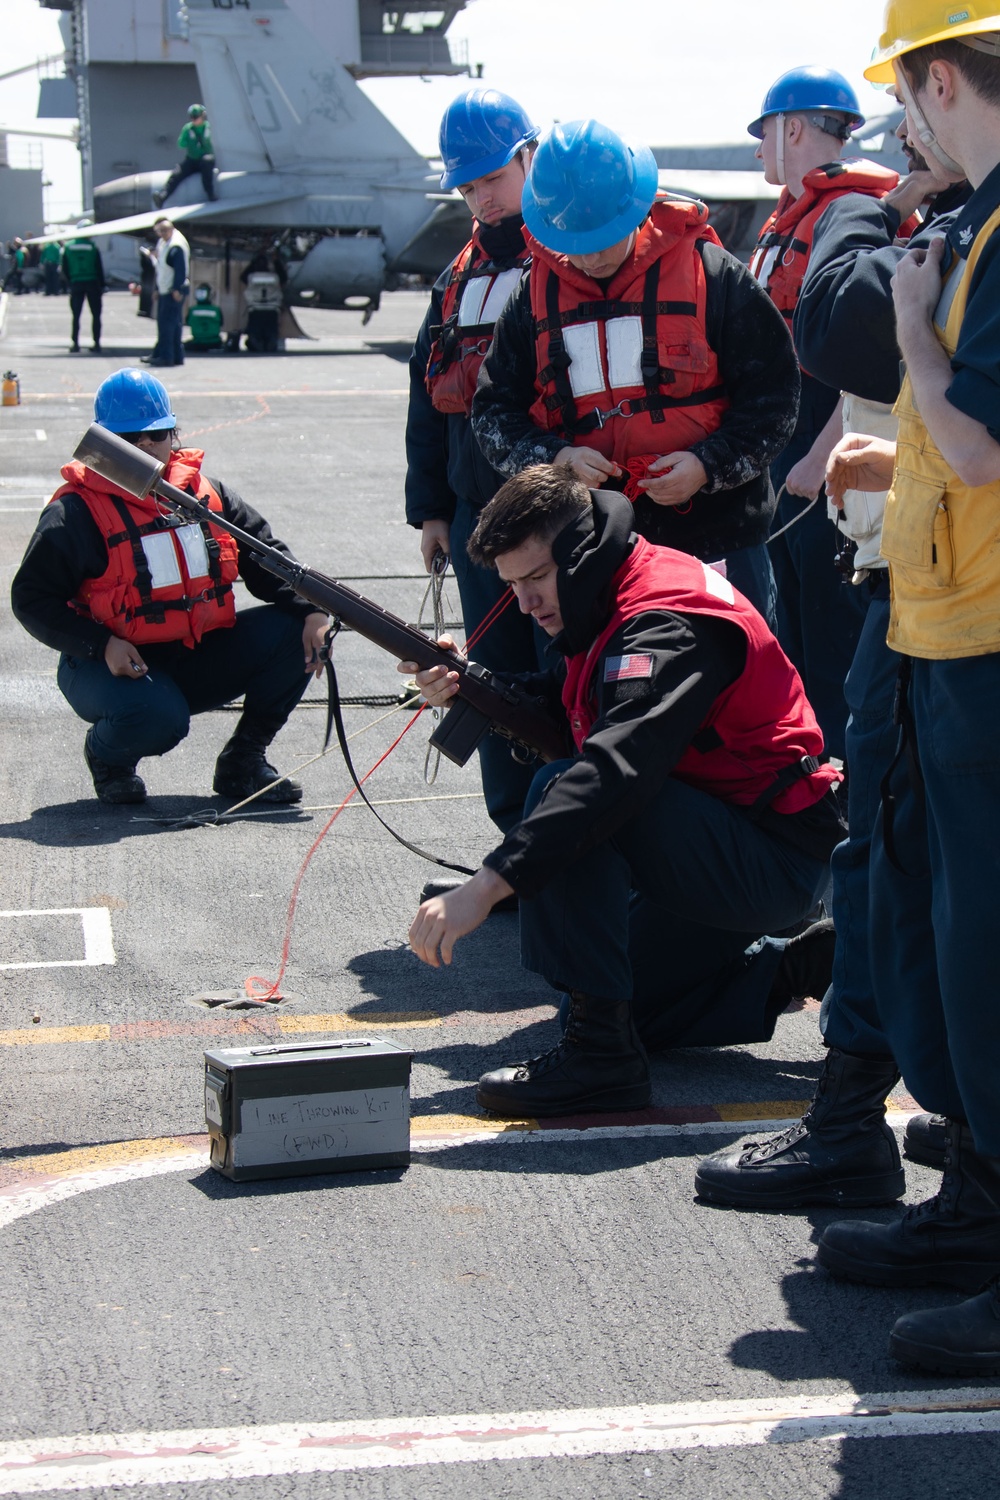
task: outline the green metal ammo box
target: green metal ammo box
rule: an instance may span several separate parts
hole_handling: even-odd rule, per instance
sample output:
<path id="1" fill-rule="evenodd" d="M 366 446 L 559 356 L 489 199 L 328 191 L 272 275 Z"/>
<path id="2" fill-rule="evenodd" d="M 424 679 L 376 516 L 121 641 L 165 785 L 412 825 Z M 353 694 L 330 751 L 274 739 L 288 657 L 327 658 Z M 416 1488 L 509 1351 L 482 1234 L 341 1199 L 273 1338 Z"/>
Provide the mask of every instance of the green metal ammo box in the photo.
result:
<path id="1" fill-rule="evenodd" d="M 410 1162 L 409 1119 L 409 1082 L 412 1053 L 383 1040 L 354 1038 L 339 1042 L 286 1043 L 205 1051 L 205 1110 L 210 1139 L 210 1163 L 216 1170 L 234 1181 L 405 1166 Z"/>

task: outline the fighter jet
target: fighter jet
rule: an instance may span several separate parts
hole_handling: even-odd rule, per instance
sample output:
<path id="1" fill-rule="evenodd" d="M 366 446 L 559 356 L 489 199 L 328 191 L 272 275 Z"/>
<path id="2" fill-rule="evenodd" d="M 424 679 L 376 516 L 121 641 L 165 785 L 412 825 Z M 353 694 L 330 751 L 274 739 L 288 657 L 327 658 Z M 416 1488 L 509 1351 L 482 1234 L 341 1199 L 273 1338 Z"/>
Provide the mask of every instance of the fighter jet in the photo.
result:
<path id="1" fill-rule="evenodd" d="M 164 213 L 182 228 L 193 249 L 192 279 L 205 280 L 222 290 L 259 249 L 279 250 L 288 278 L 284 293 L 285 306 L 362 307 L 370 316 L 383 290 L 393 289 L 408 272 L 435 276 L 469 236 L 469 212 L 457 196 L 441 193 L 427 162 L 372 103 L 345 69 L 327 55 L 283 0 L 185 0 L 189 36 L 220 167 L 215 200 L 206 203 L 199 176 L 188 177 L 160 210 L 153 195 L 166 185 L 168 170 L 142 173 L 107 182 L 94 189 L 94 225 L 73 232 L 98 237 L 147 233 Z"/>

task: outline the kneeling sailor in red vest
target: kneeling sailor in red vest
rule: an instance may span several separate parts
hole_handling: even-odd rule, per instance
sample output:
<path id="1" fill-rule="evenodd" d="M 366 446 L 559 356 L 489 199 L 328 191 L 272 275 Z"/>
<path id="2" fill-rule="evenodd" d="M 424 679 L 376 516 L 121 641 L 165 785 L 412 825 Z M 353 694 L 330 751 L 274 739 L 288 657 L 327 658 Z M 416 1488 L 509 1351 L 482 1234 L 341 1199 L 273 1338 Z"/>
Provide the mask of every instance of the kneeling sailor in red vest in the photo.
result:
<path id="1" fill-rule="evenodd" d="M 821 923 L 788 943 L 762 937 L 801 922 L 826 884 L 829 855 L 844 832 L 833 791 L 841 776 L 824 758 L 822 736 L 796 673 L 758 612 L 720 573 L 679 550 L 654 547 L 635 533 L 632 504 L 616 491 L 588 490 L 567 465 L 531 467 L 506 483 L 485 509 L 470 542 L 470 554 L 512 586 L 520 608 L 549 635 L 566 665 L 531 682 L 566 728 L 567 758 L 544 767 L 535 777 L 524 816 L 463 887 L 422 903 L 409 933 L 413 950 L 428 964 L 450 963 L 455 942 L 478 926 L 499 899 L 518 893 L 523 964 L 569 996 L 566 1036 L 544 1057 L 487 1074 L 479 1083 L 478 1102 L 498 1114 L 535 1116 L 643 1108 L 651 1099 L 646 1049 L 758 1041 L 770 1037 L 778 1014 L 792 998 L 824 991 L 832 961 L 832 924 Z M 438 666 L 416 676 L 429 702 L 444 704 L 457 688 L 456 674 Z"/>
<path id="2" fill-rule="evenodd" d="M 264 753 L 302 696 L 310 672 L 323 670 L 319 656 L 329 619 L 266 571 L 228 533 L 206 521 L 184 525 L 161 512 L 154 498 L 142 501 L 125 494 L 78 461 L 63 467 L 64 482 L 43 511 L 12 585 L 12 609 L 22 625 L 44 644 L 60 652 L 58 686 L 77 715 L 90 722 L 83 753 L 99 800 L 108 803 L 141 803 L 147 791 L 135 768 L 140 758 L 165 754 L 187 735 L 190 717 L 243 696 L 243 710 L 234 733 L 218 757 L 213 786 L 219 795 L 241 799 L 257 792 L 270 804 L 300 801 L 302 788 L 277 774 Z M 202 451 L 176 447 L 176 423 L 164 385 L 145 370 L 121 369 L 104 381 L 95 397 L 95 420 L 167 465 L 165 478 L 263 541 L 286 550 L 272 535 L 266 521 L 229 487 L 201 475 Z M 232 589 L 238 577 L 264 606 L 237 612 Z"/>

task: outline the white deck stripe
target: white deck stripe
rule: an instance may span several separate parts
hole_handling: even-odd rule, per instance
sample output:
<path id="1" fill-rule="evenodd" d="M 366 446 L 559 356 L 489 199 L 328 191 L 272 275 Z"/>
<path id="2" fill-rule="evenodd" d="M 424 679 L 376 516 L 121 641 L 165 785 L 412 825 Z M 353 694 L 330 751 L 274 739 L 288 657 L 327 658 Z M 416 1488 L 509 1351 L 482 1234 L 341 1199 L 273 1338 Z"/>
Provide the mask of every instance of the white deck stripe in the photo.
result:
<path id="1" fill-rule="evenodd" d="M 115 965 L 115 961 L 110 912 L 106 906 L 84 908 L 0 910 L 0 919 L 25 917 L 78 915 L 81 920 L 84 942 L 84 957 L 80 959 L 54 960 L 0 963 L 0 970 L 6 971 L 61 967 Z"/>
<path id="2" fill-rule="evenodd" d="M 329 1423 L 288 1424 L 41 1439 L 0 1443 L 0 1496 L 173 1483 L 224 1482 L 247 1478 L 478 1462 L 828 1442 L 844 1439 L 1000 1432 L 1000 1401 L 972 1388 L 930 1392 L 711 1402 L 572 1410 L 530 1411 Z"/>
<path id="3" fill-rule="evenodd" d="M 200 1150 L 190 1150 L 166 1156 L 147 1158 L 95 1170 L 58 1177 L 44 1183 L 23 1188 L 9 1187 L 0 1191 L 0 1228 L 6 1227 L 17 1220 L 74 1196 L 119 1183 L 186 1170 L 200 1170 L 208 1167 L 207 1154 Z"/>
<path id="4" fill-rule="evenodd" d="M 725 1133 L 730 1135 L 769 1134 L 789 1126 L 794 1121 L 781 1119 L 723 1122 L 703 1122 L 675 1125 L 616 1126 L 576 1129 L 463 1132 L 427 1138 L 411 1138 L 411 1152 L 416 1155 L 438 1152 L 472 1144 L 524 1146 L 530 1143 L 558 1143 Z M 184 1149 L 160 1156 L 146 1157 L 88 1171 L 71 1173 L 23 1187 L 12 1184 L 0 1189 L 0 1228 L 47 1207 L 83 1193 L 134 1180 L 188 1170 L 202 1170 L 209 1165 L 204 1151 Z M 909 1115 L 900 1113 L 892 1123 L 901 1132 Z"/>

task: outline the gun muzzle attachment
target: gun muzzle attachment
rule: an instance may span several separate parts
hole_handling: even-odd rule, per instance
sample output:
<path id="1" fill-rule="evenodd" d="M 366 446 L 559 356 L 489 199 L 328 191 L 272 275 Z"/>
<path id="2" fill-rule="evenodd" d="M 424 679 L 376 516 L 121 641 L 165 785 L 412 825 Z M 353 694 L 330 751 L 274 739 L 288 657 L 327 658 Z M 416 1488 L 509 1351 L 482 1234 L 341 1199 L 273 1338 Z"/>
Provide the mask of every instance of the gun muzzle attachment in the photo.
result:
<path id="1" fill-rule="evenodd" d="M 165 467 L 143 451 L 97 423 L 90 426 L 73 453 L 74 457 L 124 491 L 140 499 L 145 499 L 161 477 Z"/>

